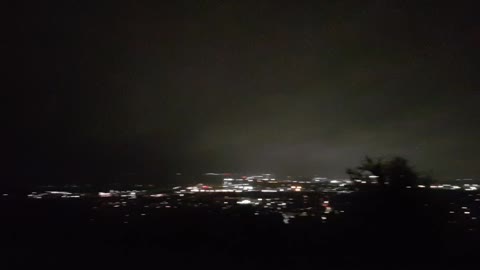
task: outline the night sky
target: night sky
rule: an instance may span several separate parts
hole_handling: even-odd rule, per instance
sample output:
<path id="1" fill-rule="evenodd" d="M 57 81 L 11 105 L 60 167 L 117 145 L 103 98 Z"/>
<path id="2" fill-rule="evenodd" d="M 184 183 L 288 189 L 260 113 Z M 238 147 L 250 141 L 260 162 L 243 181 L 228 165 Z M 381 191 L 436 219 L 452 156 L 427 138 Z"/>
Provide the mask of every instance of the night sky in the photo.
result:
<path id="1" fill-rule="evenodd" d="M 479 71 L 480 26 L 474 2 L 444 1 L 234 1 L 222 0 L 168 1 L 63 1 L 18 1 L 7 18 L 9 27 L 7 44 L 9 84 L 6 91 L 12 98 L 6 108 L 3 174 L 21 181 L 32 182 L 54 179 L 108 179 L 130 175 L 155 178 L 158 182 L 165 181 L 163 176 L 177 173 L 232 171 L 251 173 L 270 172 L 295 175 L 345 176 L 345 168 L 356 165 L 364 155 L 401 155 L 411 160 L 418 170 L 432 170 L 435 178 L 480 177 L 479 155 L 480 151 Z"/>

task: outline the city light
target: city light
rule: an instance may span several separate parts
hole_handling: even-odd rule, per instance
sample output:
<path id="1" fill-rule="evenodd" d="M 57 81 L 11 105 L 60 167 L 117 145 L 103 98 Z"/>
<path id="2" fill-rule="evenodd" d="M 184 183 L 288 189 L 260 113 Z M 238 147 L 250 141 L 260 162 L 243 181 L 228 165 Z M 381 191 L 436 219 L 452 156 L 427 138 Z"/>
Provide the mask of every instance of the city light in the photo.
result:
<path id="1" fill-rule="evenodd" d="M 243 201 L 238 201 L 237 204 L 249 204 L 253 203 L 249 200 L 241 200 Z"/>
<path id="2" fill-rule="evenodd" d="M 107 198 L 108 197 L 112 197 L 112 194 L 109 192 L 100 192 L 98 193 L 99 197 Z"/>

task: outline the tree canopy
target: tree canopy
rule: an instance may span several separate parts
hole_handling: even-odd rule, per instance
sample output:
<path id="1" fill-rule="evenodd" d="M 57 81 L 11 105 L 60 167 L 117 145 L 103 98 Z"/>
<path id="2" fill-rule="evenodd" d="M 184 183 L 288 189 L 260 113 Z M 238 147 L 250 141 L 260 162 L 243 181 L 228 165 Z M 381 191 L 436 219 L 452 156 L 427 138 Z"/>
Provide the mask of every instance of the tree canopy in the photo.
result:
<path id="1" fill-rule="evenodd" d="M 373 158 L 366 156 L 357 167 L 347 169 L 346 171 L 350 178 L 352 180 L 356 182 L 371 183 L 377 183 L 382 186 L 388 185 L 388 186 L 397 188 L 416 185 L 419 179 L 426 179 L 431 180 L 431 176 L 424 177 L 420 177 L 418 172 L 412 167 L 407 159 L 397 156 L 390 159 L 377 158 Z"/>

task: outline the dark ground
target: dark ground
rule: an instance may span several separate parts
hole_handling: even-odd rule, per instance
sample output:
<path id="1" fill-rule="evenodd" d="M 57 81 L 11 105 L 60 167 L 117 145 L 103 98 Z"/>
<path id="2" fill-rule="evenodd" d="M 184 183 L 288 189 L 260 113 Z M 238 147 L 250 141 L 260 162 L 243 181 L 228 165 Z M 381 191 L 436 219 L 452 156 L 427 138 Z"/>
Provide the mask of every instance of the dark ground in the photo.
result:
<path id="1" fill-rule="evenodd" d="M 463 192 L 418 190 L 405 192 L 360 192 L 335 197 L 333 204 L 341 205 L 346 209 L 344 215 L 331 215 L 326 223 L 314 218 L 296 218 L 289 225 L 283 224 L 281 216 L 255 216 L 248 207 L 226 213 L 207 209 L 149 209 L 146 216 L 139 215 L 146 209 L 129 209 L 129 224 L 123 223 L 124 213 L 102 210 L 91 211 L 100 204 L 97 199 L 68 200 L 39 200 L 11 198 L 0 199 L 1 222 L 2 264 L 8 269 L 19 267 L 61 268 L 84 267 L 90 269 L 136 267 L 189 269 L 253 269 L 261 268 L 276 269 L 300 268 L 331 269 L 473 269 L 478 262 L 475 256 L 480 238 L 478 223 L 461 215 L 452 216 L 448 210 L 468 204 L 472 216 L 476 214 L 478 208 L 471 194 Z"/>

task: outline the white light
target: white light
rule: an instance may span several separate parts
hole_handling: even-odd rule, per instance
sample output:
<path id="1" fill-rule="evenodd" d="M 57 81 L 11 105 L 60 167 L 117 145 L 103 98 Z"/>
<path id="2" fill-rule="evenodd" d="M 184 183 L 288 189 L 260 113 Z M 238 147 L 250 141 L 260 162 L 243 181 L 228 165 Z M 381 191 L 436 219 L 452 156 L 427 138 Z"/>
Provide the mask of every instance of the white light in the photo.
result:
<path id="1" fill-rule="evenodd" d="M 418 185 L 418 188 L 425 188 L 425 186 L 423 185 Z"/>
<path id="2" fill-rule="evenodd" d="M 323 220 L 326 220 L 328 218 L 324 216 L 321 216 L 322 221 Z"/>
<path id="3" fill-rule="evenodd" d="M 374 179 L 379 178 L 379 176 L 374 175 L 370 175 L 369 178 Z"/>
<path id="4" fill-rule="evenodd" d="M 71 196 L 67 195 L 62 195 L 62 198 L 80 198 L 80 196 L 78 195 L 69 195 Z"/>
<path id="5" fill-rule="evenodd" d="M 54 194 L 69 195 L 73 194 L 69 192 L 57 191 L 46 191 L 47 193 Z"/>
<path id="6" fill-rule="evenodd" d="M 253 203 L 249 200 L 241 200 L 243 201 L 238 201 L 237 204 L 249 204 Z"/>
<path id="7" fill-rule="evenodd" d="M 109 192 L 99 192 L 99 197 L 110 197 L 113 195 Z"/>
<path id="8" fill-rule="evenodd" d="M 290 217 L 286 214 L 282 213 L 283 218 L 283 222 L 286 224 L 289 224 L 289 221 Z"/>
<path id="9" fill-rule="evenodd" d="M 469 215 L 470 213 L 471 212 L 465 211 L 464 214 Z"/>
<path id="10" fill-rule="evenodd" d="M 261 192 L 277 192 L 277 190 L 261 190 Z"/>

